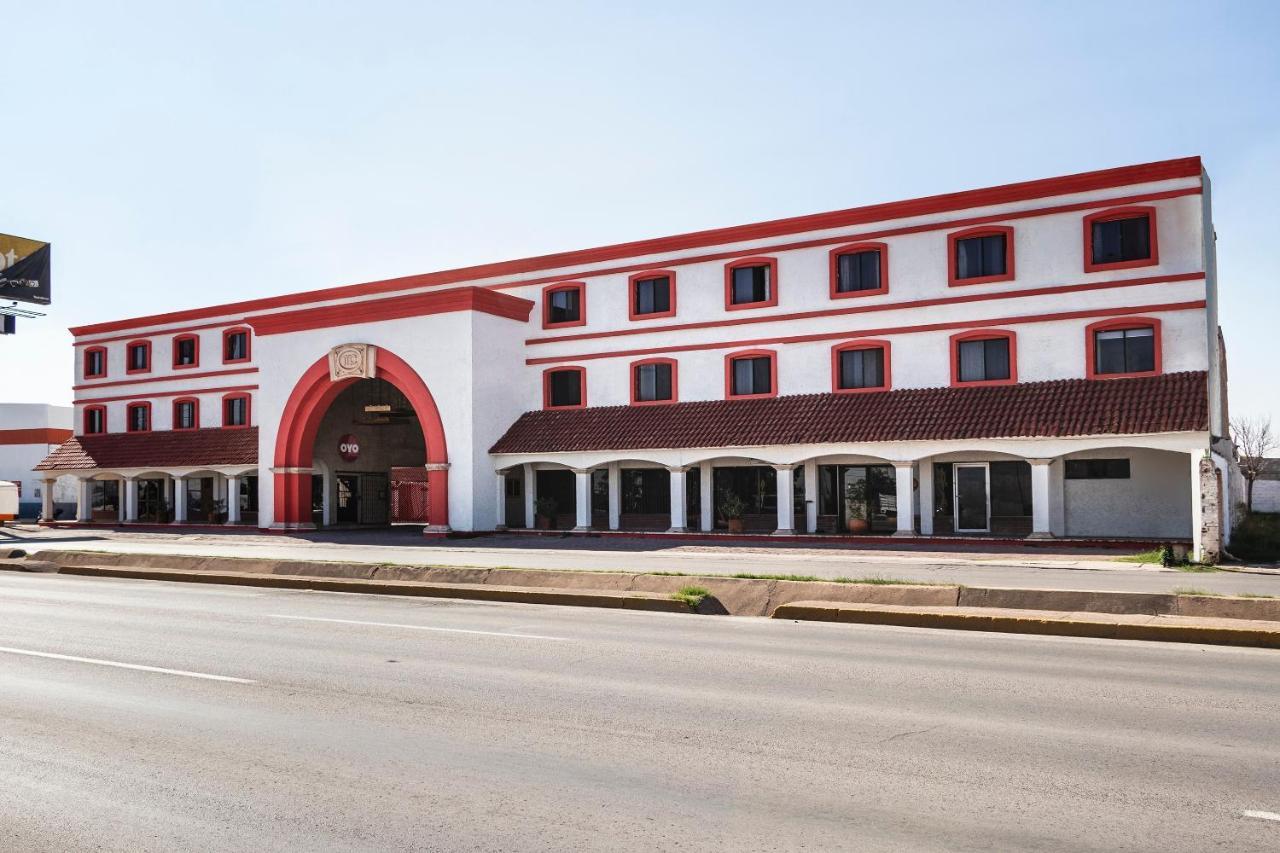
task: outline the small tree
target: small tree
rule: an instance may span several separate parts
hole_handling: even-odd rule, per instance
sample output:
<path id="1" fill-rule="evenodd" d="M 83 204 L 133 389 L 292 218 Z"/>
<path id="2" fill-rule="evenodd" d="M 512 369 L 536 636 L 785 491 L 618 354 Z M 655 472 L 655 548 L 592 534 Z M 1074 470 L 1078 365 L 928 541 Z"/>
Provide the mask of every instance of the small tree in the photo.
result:
<path id="1" fill-rule="evenodd" d="M 1268 464 L 1267 454 L 1277 449 L 1280 444 L 1272 430 L 1270 418 L 1264 417 L 1255 418 L 1236 418 L 1231 421 L 1232 437 L 1237 449 L 1241 471 L 1246 481 L 1246 509 L 1252 513 L 1254 483 L 1262 475 Z"/>

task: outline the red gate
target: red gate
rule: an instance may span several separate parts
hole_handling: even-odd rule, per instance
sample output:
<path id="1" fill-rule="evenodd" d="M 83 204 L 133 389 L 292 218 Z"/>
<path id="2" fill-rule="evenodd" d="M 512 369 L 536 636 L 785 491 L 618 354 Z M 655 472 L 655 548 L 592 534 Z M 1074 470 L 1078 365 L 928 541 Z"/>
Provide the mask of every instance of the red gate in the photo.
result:
<path id="1" fill-rule="evenodd" d="M 428 473 L 424 467 L 398 467 L 390 469 L 390 520 L 392 524 L 427 524 L 429 517 L 429 498 Z"/>

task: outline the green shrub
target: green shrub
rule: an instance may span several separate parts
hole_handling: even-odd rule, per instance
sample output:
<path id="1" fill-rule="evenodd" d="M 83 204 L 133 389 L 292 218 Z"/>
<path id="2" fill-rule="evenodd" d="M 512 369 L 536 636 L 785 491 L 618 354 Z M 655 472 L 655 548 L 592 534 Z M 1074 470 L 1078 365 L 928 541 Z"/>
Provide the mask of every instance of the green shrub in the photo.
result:
<path id="1" fill-rule="evenodd" d="M 1280 514 L 1255 512 L 1247 516 L 1234 530 L 1229 550 L 1232 555 L 1243 560 L 1261 562 L 1273 562 L 1280 561 Z"/>

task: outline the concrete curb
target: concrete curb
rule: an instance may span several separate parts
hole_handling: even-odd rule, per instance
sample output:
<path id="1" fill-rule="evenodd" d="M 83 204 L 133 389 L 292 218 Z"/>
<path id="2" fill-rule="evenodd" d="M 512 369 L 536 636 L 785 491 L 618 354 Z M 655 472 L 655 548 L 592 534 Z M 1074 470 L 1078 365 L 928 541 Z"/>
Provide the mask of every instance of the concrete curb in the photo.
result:
<path id="1" fill-rule="evenodd" d="M 835 605 L 828 602 L 810 601 L 785 604 L 775 609 L 771 618 L 959 630 L 1082 637 L 1276 648 L 1280 648 L 1280 626 L 1242 620 L 1238 626 L 1223 624 L 1223 620 L 1195 623 L 1188 617 L 1147 616 L 1086 613 L 1074 613 L 1052 616 L 1043 612 L 996 608 L 984 613 L 978 608 L 956 608 L 952 610 L 866 605 L 857 606 Z"/>
<path id="2" fill-rule="evenodd" d="M 638 592 L 586 591 L 565 589 L 374 580 L 323 578 L 289 575 L 88 566 L 61 566 L 57 573 L 78 576 L 123 578 L 198 583 L 228 584 L 261 587 L 459 599 L 680 613 L 692 613 L 688 604 L 665 595 Z"/>

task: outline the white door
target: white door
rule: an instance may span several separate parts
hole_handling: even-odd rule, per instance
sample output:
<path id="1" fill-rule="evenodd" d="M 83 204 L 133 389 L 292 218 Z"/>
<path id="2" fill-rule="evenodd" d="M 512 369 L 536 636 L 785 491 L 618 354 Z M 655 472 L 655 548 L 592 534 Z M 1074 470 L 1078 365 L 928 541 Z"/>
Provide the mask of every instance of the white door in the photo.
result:
<path id="1" fill-rule="evenodd" d="M 954 513 L 954 528 L 957 533 L 972 532 L 990 532 L 990 496 L 989 467 L 987 463 L 957 463 L 953 465 Z"/>

